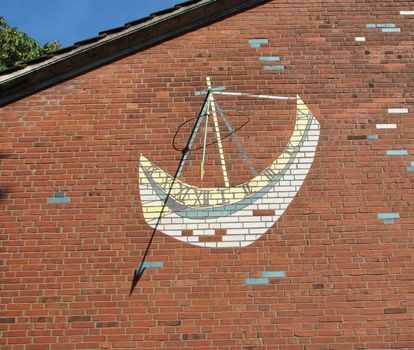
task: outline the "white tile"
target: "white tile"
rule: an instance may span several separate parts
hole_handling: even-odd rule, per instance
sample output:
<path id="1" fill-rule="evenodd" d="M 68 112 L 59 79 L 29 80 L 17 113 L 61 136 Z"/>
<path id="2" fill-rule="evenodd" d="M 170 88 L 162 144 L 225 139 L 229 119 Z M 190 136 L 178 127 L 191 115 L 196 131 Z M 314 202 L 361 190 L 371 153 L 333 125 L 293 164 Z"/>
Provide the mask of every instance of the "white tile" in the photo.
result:
<path id="1" fill-rule="evenodd" d="M 207 242 L 202 244 L 205 245 L 203 246 L 210 248 L 215 248 L 217 247 L 217 243 L 215 242 Z"/>
<path id="2" fill-rule="evenodd" d="M 164 229 L 160 227 L 163 230 L 174 231 L 181 232 L 182 229 L 184 229 L 183 224 L 184 226 L 184 222 L 180 223 L 182 224 L 170 224 L 169 223 L 168 228 Z"/>
<path id="3" fill-rule="evenodd" d="M 397 129 L 397 124 L 376 124 L 376 128 L 379 129 Z"/>
<path id="4" fill-rule="evenodd" d="M 228 223 L 227 222 L 226 227 L 231 228 L 241 228 L 243 225 L 240 223 Z"/>
<path id="5" fill-rule="evenodd" d="M 306 138 L 310 141 L 316 141 L 315 144 L 316 145 L 319 139 L 318 135 L 310 135 Z"/>
<path id="6" fill-rule="evenodd" d="M 253 215 L 253 211 L 251 210 L 250 209 L 252 208 L 249 208 L 249 210 L 243 209 L 237 212 L 237 216 L 251 216 Z"/>
<path id="7" fill-rule="evenodd" d="M 242 241 L 246 240 L 246 236 L 244 235 L 226 235 L 222 237 L 223 241 L 229 242 L 230 241 Z"/>
<path id="8" fill-rule="evenodd" d="M 171 230 L 169 225 L 167 230 L 167 228 L 162 228 L 158 227 L 159 230 L 162 231 L 171 236 L 177 237 L 181 237 L 182 235 L 182 231 L 180 230 L 181 231 Z"/>
<path id="9" fill-rule="evenodd" d="M 262 236 L 260 235 L 250 235 L 247 240 L 243 241 L 245 242 L 249 242 L 249 244 L 253 243 L 254 242 Z"/>
<path id="10" fill-rule="evenodd" d="M 220 223 L 230 223 L 228 224 L 234 223 L 235 225 L 239 225 L 234 221 L 238 222 L 241 220 L 236 216 L 228 216 L 226 217 L 221 217 L 218 219 Z"/>
<path id="11" fill-rule="evenodd" d="M 253 222 L 249 223 L 245 223 L 243 224 L 244 228 L 261 228 L 263 227 L 263 223 L 259 222 Z"/>
<path id="12" fill-rule="evenodd" d="M 365 42 L 366 40 L 366 38 L 364 37 L 355 37 L 355 41 L 358 42 Z"/>
<path id="13" fill-rule="evenodd" d="M 389 108 L 388 111 L 389 114 L 404 114 L 408 113 L 408 108 Z"/>
<path id="14" fill-rule="evenodd" d="M 218 242 L 217 245 L 219 248 L 224 248 L 228 247 L 229 248 L 240 247 L 240 244 L 237 242 Z"/>
<path id="15" fill-rule="evenodd" d="M 414 11 L 408 10 L 410 11 L 400 11 L 400 15 L 414 15 Z"/>

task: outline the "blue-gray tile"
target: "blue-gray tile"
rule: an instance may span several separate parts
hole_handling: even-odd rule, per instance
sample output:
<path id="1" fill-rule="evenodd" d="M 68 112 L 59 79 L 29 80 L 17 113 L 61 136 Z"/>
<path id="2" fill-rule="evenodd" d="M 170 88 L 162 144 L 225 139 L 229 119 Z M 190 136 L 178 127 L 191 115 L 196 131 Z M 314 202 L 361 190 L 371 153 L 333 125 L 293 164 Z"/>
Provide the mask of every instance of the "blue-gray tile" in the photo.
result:
<path id="1" fill-rule="evenodd" d="M 69 197 L 56 197 L 54 198 L 48 198 L 47 202 L 50 204 L 62 204 L 71 202 Z"/>
<path id="2" fill-rule="evenodd" d="M 399 28 L 382 28 L 382 32 L 385 33 L 397 33 L 401 32 L 401 29 Z"/>
<path id="3" fill-rule="evenodd" d="M 283 271 L 264 271 L 266 272 L 262 272 L 262 277 L 265 278 L 282 278 L 286 277 L 286 273 Z"/>
<path id="4" fill-rule="evenodd" d="M 164 263 L 162 262 L 144 262 L 142 267 L 145 268 L 162 268 L 164 265 Z"/>
<path id="5" fill-rule="evenodd" d="M 392 219 L 396 219 L 400 218 L 400 214 L 398 213 L 378 213 L 378 218 L 383 220 Z"/>
<path id="6" fill-rule="evenodd" d="M 391 156 L 406 156 L 408 155 L 408 151 L 406 150 L 387 150 L 386 153 L 386 155 Z"/>
<path id="7" fill-rule="evenodd" d="M 246 278 L 245 280 L 245 284 L 248 285 L 261 285 L 268 284 L 269 282 L 268 278 Z"/>
<path id="8" fill-rule="evenodd" d="M 266 70 L 284 70 L 285 68 L 285 66 L 283 65 L 277 65 L 273 66 L 264 66 L 263 69 Z"/>
<path id="9" fill-rule="evenodd" d="M 280 56 L 261 56 L 260 59 L 260 61 L 266 61 L 264 62 L 273 61 L 280 61 Z"/>
<path id="10" fill-rule="evenodd" d="M 265 38 L 261 39 L 251 39 L 248 41 L 250 46 L 253 48 L 259 48 L 264 44 L 268 44 L 268 39 L 264 39 Z"/>

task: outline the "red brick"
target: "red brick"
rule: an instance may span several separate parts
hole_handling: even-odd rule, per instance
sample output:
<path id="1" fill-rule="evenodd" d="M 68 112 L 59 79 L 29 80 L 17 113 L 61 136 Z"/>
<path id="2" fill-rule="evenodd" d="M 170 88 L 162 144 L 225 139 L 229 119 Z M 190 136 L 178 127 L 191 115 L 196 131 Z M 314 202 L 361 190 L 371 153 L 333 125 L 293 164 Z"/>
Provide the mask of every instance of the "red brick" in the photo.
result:
<path id="1" fill-rule="evenodd" d="M 192 236 L 193 234 L 193 230 L 182 230 L 182 235 L 185 236 Z"/>
<path id="2" fill-rule="evenodd" d="M 222 241 L 222 237 L 220 236 L 200 236 L 199 239 L 200 242 L 220 242 Z"/>
<path id="3" fill-rule="evenodd" d="M 1 264 L 0 347 L 5 350 L 72 349 L 128 349 L 249 350 L 391 349 L 414 348 L 413 295 L 413 222 L 414 178 L 405 168 L 414 160 L 412 89 L 412 36 L 414 24 L 411 18 L 399 15 L 399 10 L 412 10 L 406 0 L 380 1 L 337 1 L 273 0 L 252 9 L 147 48 L 0 108 L 0 254 Z M 193 93 L 206 88 L 205 76 L 211 76 L 215 86 L 225 86 L 227 91 L 294 96 L 299 93 L 321 125 L 321 135 L 313 165 L 302 187 L 279 220 L 260 239 L 245 248 L 209 249 L 193 246 L 156 231 L 146 261 L 164 261 L 164 268 L 147 268 L 133 293 L 129 296 L 132 277 L 146 251 L 153 229 L 145 222 L 141 209 L 138 174 L 140 153 L 173 175 L 182 154 L 174 150 L 171 143 L 179 125 L 198 115 L 203 98 Z M 294 102 L 216 96 L 236 129 L 249 121 L 236 132 L 257 172 L 261 172 L 282 153 L 294 128 Z M 224 186 L 216 144 L 207 147 L 204 179 L 200 179 L 201 148 L 191 154 L 179 180 L 204 188 Z M 253 176 L 230 135 L 223 140 L 231 187 L 248 182 Z M 288 278 L 275 279 L 263 286 L 246 285 L 246 278 L 261 278 L 261 271 L 287 271 Z M 280 56 L 284 71 L 264 71 L 260 56 Z M 366 23 L 395 23 L 402 31 L 396 35 L 366 28 Z M 200 242 L 220 242 L 229 232 L 215 227 Z M 190 120 L 177 134 L 176 146 L 184 147 L 194 122 Z M 60 205 L 46 203 L 57 191 L 64 191 L 72 202 Z M 393 225 L 385 225 L 376 214 L 390 212 L 401 213 Z M 252 215 L 258 220 L 275 216 L 275 211 L 258 209 Z M 386 157 L 386 150 L 408 149 L 407 157 Z M 248 39 L 267 38 L 270 43 L 251 49 Z M 409 107 L 405 115 L 388 115 L 387 108 Z M 375 124 L 397 123 L 396 130 L 377 130 Z M 182 229 L 182 238 L 194 236 L 195 231 Z M 355 36 L 366 36 L 366 43 L 355 43 Z M 379 134 L 379 140 L 367 140 L 368 134 Z M 199 134 L 194 146 L 202 147 L 203 140 Z"/>
<path id="4" fill-rule="evenodd" d="M 253 212 L 253 216 L 273 216 L 275 215 L 275 211 L 273 210 L 254 210 Z"/>

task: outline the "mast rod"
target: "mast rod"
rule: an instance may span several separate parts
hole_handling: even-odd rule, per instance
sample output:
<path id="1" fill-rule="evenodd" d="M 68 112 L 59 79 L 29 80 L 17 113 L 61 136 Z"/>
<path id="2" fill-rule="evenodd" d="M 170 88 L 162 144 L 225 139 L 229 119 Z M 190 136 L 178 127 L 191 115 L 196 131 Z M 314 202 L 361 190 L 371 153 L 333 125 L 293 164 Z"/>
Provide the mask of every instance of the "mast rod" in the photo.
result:
<path id="1" fill-rule="evenodd" d="M 233 96 L 240 96 L 257 98 L 262 99 L 281 100 L 295 100 L 298 98 L 296 97 L 281 96 L 267 95 L 257 95 L 253 94 L 236 92 L 216 91 L 212 91 L 212 94 L 222 95 Z"/>
<path id="2" fill-rule="evenodd" d="M 213 94 L 211 93 L 209 99 L 210 97 L 210 106 L 213 118 L 216 136 L 219 152 L 221 164 L 221 167 L 224 179 L 225 187 L 230 187 L 227 171 L 225 159 L 224 154 L 224 150 L 222 145 L 220 131 L 218 121 L 216 108 Z M 212 90 L 211 78 L 207 76 L 207 82 L 208 90 Z"/>
<path id="3" fill-rule="evenodd" d="M 203 179 L 204 178 L 205 170 L 204 168 L 206 155 L 207 141 L 208 128 L 209 120 L 209 116 L 210 112 L 209 109 L 206 115 L 205 128 L 204 132 L 203 151 L 202 155 L 201 174 L 201 179 Z"/>

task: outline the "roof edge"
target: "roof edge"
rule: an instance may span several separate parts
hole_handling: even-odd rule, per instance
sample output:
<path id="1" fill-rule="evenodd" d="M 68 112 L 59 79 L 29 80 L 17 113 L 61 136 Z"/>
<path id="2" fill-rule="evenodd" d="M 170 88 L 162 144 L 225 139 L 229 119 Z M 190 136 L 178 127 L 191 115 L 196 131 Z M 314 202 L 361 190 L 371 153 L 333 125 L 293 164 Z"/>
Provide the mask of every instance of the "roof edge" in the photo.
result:
<path id="1" fill-rule="evenodd" d="M 77 46 L 68 52 L 49 58 L 42 62 L 33 64 L 0 77 L 0 107 L 2 107 L 38 92 L 68 80 L 74 77 L 105 65 L 163 42 L 244 11 L 272 0 L 202 0 L 189 5 L 178 4 L 172 12 L 164 11 L 160 14 L 136 25 L 128 25 L 122 31 L 109 35 L 102 36 L 99 40 Z"/>

